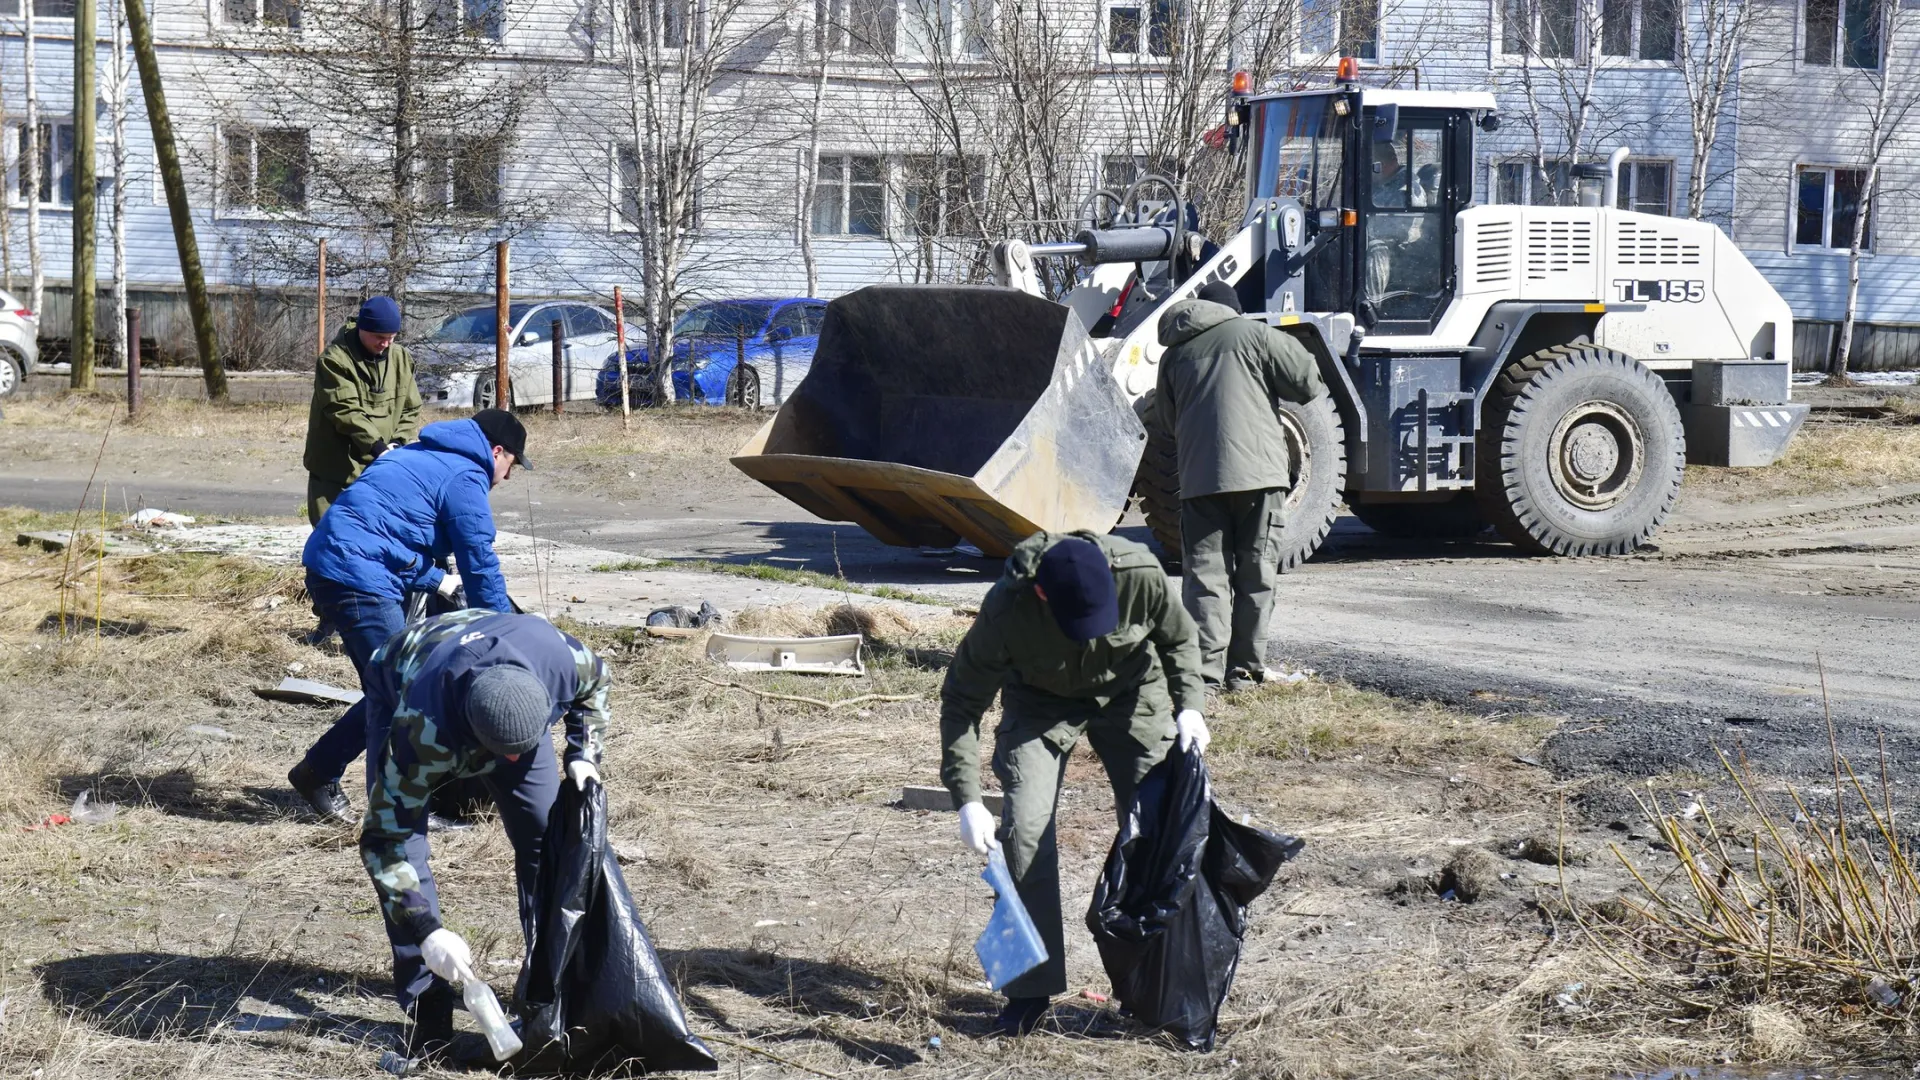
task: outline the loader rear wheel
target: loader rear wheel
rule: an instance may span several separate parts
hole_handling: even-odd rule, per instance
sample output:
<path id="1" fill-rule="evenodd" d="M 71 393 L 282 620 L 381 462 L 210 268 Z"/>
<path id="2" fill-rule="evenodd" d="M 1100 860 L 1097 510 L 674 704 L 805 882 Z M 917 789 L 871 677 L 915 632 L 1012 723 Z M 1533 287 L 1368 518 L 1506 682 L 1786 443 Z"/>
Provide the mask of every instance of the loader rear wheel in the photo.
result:
<path id="1" fill-rule="evenodd" d="M 1405 539 L 1447 540 L 1471 538 L 1485 532 L 1490 525 L 1475 495 L 1471 492 L 1463 492 L 1443 502 L 1348 504 L 1353 515 L 1376 532 L 1389 537 Z"/>
<path id="2" fill-rule="evenodd" d="M 1282 401 L 1276 410 L 1291 451 L 1293 480 L 1285 506 L 1285 520 L 1277 545 L 1280 572 L 1290 571 L 1312 556 L 1325 540 L 1342 505 L 1346 474 L 1346 450 L 1343 424 L 1331 397 L 1323 396 L 1304 406 Z M 1162 558 L 1171 571 L 1177 568 L 1181 552 L 1178 474 L 1173 440 L 1150 433 L 1134 485 L 1151 532 L 1162 547 Z"/>
<path id="3" fill-rule="evenodd" d="M 1507 365 L 1488 395 L 1478 446 L 1477 488 L 1480 506 L 1501 535 L 1524 551 L 1537 554 L 1577 555 L 1629 553 L 1647 541 L 1671 511 L 1685 472 L 1685 440 L 1679 412 L 1662 379 L 1630 357 L 1586 342 L 1548 348 Z"/>

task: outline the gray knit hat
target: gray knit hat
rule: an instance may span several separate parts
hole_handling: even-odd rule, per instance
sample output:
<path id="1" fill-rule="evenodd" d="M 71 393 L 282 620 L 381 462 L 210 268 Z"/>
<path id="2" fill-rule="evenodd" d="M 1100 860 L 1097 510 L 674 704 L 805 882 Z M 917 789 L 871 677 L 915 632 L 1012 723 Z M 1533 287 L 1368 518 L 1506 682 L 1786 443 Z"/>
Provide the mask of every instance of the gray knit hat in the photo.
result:
<path id="1" fill-rule="evenodd" d="M 467 710 L 469 723 L 476 740 L 489 751 L 504 756 L 523 754 L 533 749 L 546 734 L 553 707 L 553 700 L 544 684 L 524 668 L 510 665 L 488 667 L 472 680 L 468 691 Z"/>

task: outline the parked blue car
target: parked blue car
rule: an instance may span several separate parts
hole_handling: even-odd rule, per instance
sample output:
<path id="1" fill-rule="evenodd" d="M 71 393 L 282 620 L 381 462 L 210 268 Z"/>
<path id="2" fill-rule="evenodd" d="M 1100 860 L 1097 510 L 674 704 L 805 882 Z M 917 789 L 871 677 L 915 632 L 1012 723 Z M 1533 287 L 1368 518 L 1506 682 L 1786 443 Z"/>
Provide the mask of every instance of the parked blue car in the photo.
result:
<path id="1" fill-rule="evenodd" d="M 712 301 L 696 305 L 681 315 L 674 325 L 671 376 L 676 400 L 718 405 L 735 404 L 750 407 L 776 407 L 782 405 L 810 368 L 826 309 L 826 301 L 810 298 L 752 298 Z M 652 370 L 647 347 L 642 344 L 627 351 L 631 403 L 650 403 Z M 596 381 L 596 398 L 603 406 L 618 407 L 621 399 L 618 356 L 609 359 Z M 743 354 L 747 364 L 737 377 L 735 370 Z"/>

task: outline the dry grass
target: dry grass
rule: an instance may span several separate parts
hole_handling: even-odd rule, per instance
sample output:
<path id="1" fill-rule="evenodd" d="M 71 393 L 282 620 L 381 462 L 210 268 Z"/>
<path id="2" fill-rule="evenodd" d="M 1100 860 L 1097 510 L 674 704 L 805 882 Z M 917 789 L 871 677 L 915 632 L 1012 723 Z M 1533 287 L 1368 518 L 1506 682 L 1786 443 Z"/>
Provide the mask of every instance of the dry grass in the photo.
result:
<path id="1" fill-rule="evenodd" d="M 1920 483 L 1920 425 L 1902 424 L 1836 423 L 1809 421 L 1795 437 L 1782 461 L 1766 470 L 1689 467 L 1686 483 L 1697 490 L 1752 496 L 1785 496 L 1809 494 L 1838 488 Z"/>
<path id="2" fill-rule="evenodd" d="M 1685 1016 L 1552 926 L 1536 899 L 1556 891 L 1520 862 L 1494 859 L 1508 874 L 1471 906 L 1397 884 L 1436 870 L 1465 844 L 1497 851 L 1551 826 L 1555 782 L 1543 770 L 1515 763 L 1552 729 L 1546 720 L 1476 718 L 1317 682 L 1232 695 L 1213 708 L 1215 786 L 1231 807 L 1310 841 L 1255 913 L 1218 1053 L 1188 1056 L 1132 1036 L 1112 1007 L 1070 996 L 1040 1037 L 1009 1043 L 981 1038 L 994 1007 L 969 949 L 989 906 L 976 862 L 956 844 L 952 815 L 895 810 L 900 785 L 937 783 L 937 686 L 965 619 L 911 622 L 884 606 L 745 613 L 737 628 L 789 634 L 860 629 L 872 642 L 866 679 L 724 675 L 758 690 L 842 700 L 866 693 L 908 698 L 831 711 L 717 685 L 699 643 L 591 632 L 616 667 L 616 729 L 607 747 L 613 833 L 636 894 L 701 1031 L 714 1034 L 728 1075 L 940 1076 L 1497 1077 L 1599 1076 L 1642 1065 L 1781 1053 L 1795 1044 L 1790 1023 L 1766 1012 Z M 301 664 L 303 675 L 351 685 L 346 660 L 299 642 L 309 623 L 290 574 L 236 561 L 177 556 L 107 560 L 104 618 L 144 628 L 118 638 L 42 630 L 59 601 L 61 557 L 9 546 L 0 558 L 0 886 L 0 1073 L 48 1080 L 369 1075 L 398 1018 L 385 999 L 386 948 L 350 831 L 313 825 L 292 814 L 283 773 L 334 713 L 260 701 L 249 692 Z M 509 990 L 519 949 L 508 843 L 491 823 L 433 841 L 447 919 L 474 944 L 497 989 Z M 1060 816 L 1072 986 L 1104 990 L 1107 982 L 1076 918 L 1113 832 L 1100 766 L 1081 750 L 1071 761 Z M 22 830 L 69 805 L 81 788 L 124 807 L 111 823 Z M 1581 868 L 1580 887 L 1600 893 L 1620 884 Z M 73 588 L 67 606 L 92 614 L 91 593 Z M 34 520 L 0 512 L 0 527 Z"/>

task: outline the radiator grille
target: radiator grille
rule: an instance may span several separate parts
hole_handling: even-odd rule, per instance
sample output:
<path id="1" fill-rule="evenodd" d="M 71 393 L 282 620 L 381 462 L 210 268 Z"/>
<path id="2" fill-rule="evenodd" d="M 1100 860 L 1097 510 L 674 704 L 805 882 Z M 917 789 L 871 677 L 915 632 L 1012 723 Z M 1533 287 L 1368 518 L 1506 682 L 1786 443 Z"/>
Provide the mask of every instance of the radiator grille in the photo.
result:
<path id="1" fill-rule="evenodd" d="M 1679 237 L 1653 226 L 1623 220 L 1617 224 L 1614 254 L 1615 262 L 1627 266 L 1698 266 L 1701 261 L 1701 248 L 1699 244 L 1686 242 Z"/>
<path id="2" fill-rule="evenodd" d="M 1565 273 L 1575 268 L 1592 267 L 1595 259 L 1594 226 L 1591 220 L 1556 218 L 1534 218 L 1527 221 L 1526 274 L 1529 281 L 1541 281 L 1552 275 Z"/>

